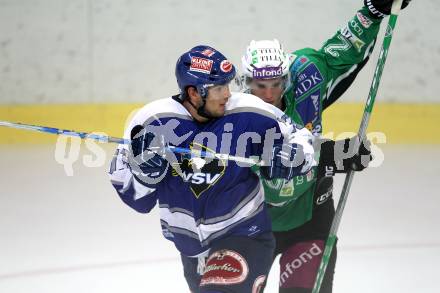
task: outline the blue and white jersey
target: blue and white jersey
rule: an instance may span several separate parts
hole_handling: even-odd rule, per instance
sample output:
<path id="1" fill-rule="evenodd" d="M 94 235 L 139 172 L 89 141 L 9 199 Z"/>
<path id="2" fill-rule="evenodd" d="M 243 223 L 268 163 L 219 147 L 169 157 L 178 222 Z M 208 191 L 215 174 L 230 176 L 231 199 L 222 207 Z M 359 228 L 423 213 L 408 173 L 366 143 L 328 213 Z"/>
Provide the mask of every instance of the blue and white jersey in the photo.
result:
<path id="1" fill-rule="evenodd" d="M 138 212 L 147 213 L 158 203 L 160 211 L 161 223 L 164 237 L 172 241 L 180 252 L 188 256 L 196 256 L 210 248 L 211 242 L 229 235 L 251 236 L 271 230 L 271 225 L 264 204 L 264 192 L 258 177 L 249 167 L 239 163 L 217 159 L 211 160 L 176 154 L 163 178 L 152 188 L 145 186 L 138 178 L 133 176 L 128 160 L 128 145 L 119 145 L 110 168 L 110 177 L 113 185 L 123 201 Z M 306 128 L 298 129 L 282 111 L 252 95 L 241 93 L 233 93 L 226 105 L 226 111 L 224 116 L 205 123 L 195 121 L 178 99 L 172 97 L 155 101 L 145 106 L 138 111 L 125 131 L 124 138 L 130 139 L 131 130 L 138 125 L 161 127 L 160 133 L 169 144 L 178 147 L 233 155 L 243 157 L 262 157 L 267 152 L 272 150 L 273 143 L 280 143 L 285 139 L 302 146 L 306 155 L 306 169 L 315 163 L 313 159 L 312 135 Z"/>

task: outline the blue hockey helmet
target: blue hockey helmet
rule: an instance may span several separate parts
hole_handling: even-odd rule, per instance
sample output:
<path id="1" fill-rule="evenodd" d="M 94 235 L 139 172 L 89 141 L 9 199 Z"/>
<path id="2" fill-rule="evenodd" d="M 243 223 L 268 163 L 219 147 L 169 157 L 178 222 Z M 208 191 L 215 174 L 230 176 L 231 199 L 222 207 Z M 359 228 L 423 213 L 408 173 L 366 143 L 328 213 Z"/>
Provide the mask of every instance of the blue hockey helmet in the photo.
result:
<path id="1" fill-rule="evenodd" d="M 204 45 L 199 45 L 186 52 L 177 60 L 175 72 L 177 81 L 181 94 L 181 99 L 184 99 L 187 95 L 186 89 L 190 86 L 195 87 L 203 99 L 205 99 L 207 95 L 207 88 L 216 85 L 223 85 L 228 83 L 235 78 L 236 71 L 234 65 L 221 53 L 212 47 Z"/>

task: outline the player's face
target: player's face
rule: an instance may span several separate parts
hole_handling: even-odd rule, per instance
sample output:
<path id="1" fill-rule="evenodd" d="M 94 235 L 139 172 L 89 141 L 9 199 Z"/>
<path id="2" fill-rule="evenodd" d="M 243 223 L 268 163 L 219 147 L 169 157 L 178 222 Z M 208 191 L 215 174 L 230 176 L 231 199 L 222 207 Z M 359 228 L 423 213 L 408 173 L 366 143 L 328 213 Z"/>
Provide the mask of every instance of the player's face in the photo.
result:
<path id="1" fill-rule="evenodd" d="M 284 88 L 284 81 L 282 77 L 277 78 L 261 80 L 255 79 L 252 80 L 249 85 L 250 85 L 251 93 L 255 95 L 260 98 L 266 102 L 278 107 L 281 107 L 281 98 Z"/>
<path id="2" fill-rule="evenodd" d="M 222 117 L 225 113 L 225 109 L 227 101 L 231 97 L 231 93 L 229 88 L 229 84 L 225 85 L 218 85 L 208 88 L 208 95 L 206 99 L 205 110 L 210 116 L 215 117 Z"/>

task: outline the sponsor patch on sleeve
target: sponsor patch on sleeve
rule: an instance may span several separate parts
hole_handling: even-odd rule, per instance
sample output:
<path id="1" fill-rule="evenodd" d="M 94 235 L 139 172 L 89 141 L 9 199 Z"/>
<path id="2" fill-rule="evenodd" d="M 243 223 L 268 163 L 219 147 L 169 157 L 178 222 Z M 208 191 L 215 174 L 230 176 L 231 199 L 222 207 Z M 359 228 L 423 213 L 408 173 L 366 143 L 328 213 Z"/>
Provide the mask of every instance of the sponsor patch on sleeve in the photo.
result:
<path id="1" fill-rule="evenodd" d="M 361 51 L 365 44 L 362 40 L 352 33 L 348 27 L 347 25 L 341 32 L 341 33 L 346 39 L 350 41 L 350 42 L 358 52 L 362 52 Z"/>
<path id="2" fill-rule="evenodd" d="M 369 28 L 373 22 L 368 17 L 364 15 L 360 12 L 357 12 L 356 17 L 357 15 L 357 18 L 361 24 L 364 28 Z"/>

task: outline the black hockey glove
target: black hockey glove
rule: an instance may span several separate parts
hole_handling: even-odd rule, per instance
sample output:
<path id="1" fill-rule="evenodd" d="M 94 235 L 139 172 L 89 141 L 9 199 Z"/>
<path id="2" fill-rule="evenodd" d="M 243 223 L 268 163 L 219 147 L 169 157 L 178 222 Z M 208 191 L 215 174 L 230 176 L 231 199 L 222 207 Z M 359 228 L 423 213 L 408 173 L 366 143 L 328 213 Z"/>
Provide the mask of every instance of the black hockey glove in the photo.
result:
<path id="1" fill-rule="evenodd" d="M 368 8 L 370 16 L 374 18 L 380 19 L 386 17 L 384 16 L 390 15 L 392 6 L 393 0 L 364 0 L 364 5 Z M 411 2 L 411 0 L 403 0 L 402 4 L 401 9 L 403 9 L 408 6 L 409 2 Z"/>
<path id="2" fill-rule="evenodd" d="M 325 177 L 333 176 L 337 173 L 346 173 L 349 171 L 360 171 L 364 170 L 372 159 L 370 147 L 371 143 L 367 140 L 362 140 L 362 141 L 358 149 L 355 149 L 355 143 L 358 138 L 356 135 L 355 137 L 337 141 L 329 140 L 318 142 L 316 142 L 321 144 L 320 149 L 320 158 L 318 166 L 318 176 Z"/>
<path id="3" fill-rule="evenodd" d="M 301 170 L 305 163 L 304 156 L 301 149 L 297 144 L 293 143 L 294 144 L 278 144 L 274 145 L 270 159 L 270 165 L 261 167 L 260 170 L 261 174 L 267 179 L 282 178 L 287 180 L 291 180 L 292 178 L 301 174 Z"/>
<path id="4" fill-rule="evenodd" d="M 129 160 L 130 166 L 133 174 L 139 182 L 149 187 L 154 187 L 164 176 L 169 166 L 168 162 L 165 158 L 165 146 L 163 142 L 158 139 L 154 140 L 155 136 L 153 133 L 146 131 L 144 127 L 137 125 L 131 130 L 131 144 Z M 154 151 L 150 150 L 151 147 L 159 147 Z M 153 139 L 155 143 L 153 144 Z"/>

